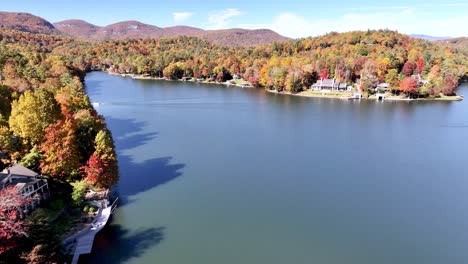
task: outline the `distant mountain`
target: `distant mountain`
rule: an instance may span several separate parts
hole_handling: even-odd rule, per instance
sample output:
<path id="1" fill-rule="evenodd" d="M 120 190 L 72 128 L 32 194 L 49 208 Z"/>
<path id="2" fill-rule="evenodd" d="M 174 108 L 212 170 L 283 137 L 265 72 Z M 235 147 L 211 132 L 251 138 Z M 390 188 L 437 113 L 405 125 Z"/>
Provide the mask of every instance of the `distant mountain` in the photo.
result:
<path id="1" fill-rule="evenodd" d="M 124 21 L 116 23 L 100 28 L 94 38 L 98 40 L 117 39 L 124 39 L 128 38 L 132 39 L 137 38 L 159 38 L 163 36 L 163 29 L 155 26 L 146 24 L 136 21 Z"/>
<path id="2" fill-rule="evenodd" d="M 436 42 L 449 44 L 451 45 L 456 46 L 463 48 L 468 48 L 468 37 L 461 37 L 457 38 L 453 38 L 444 40 L 440 40 Z"/>
<path id="3" fill-rule="evenodd" d="M 216 44 L 224 46 L 253 46 L 271 43 L 274 42 L 280 42 L 290 40 L 290 39 L 280 35 L 272 30 L 266 29 L 247 30 L 245 29 L 227 29 L 223 30 L 213 30 L 205 31 L 200 34 L 194 35 L 205 39 Z"/>
<path id="4" fill-rule="evenodd" d="M 67 20 L 52 24 L 56 27 L 55 28 L 64 33 L 71 36 L 81 37 L 88 38 L 96 34 L 100 27 L 89 23 L 85 21 L 81 20 L 71 19 L 73 20 Z"/>
<path id="5" fill-rule="evenodd" d="M 164 36 L 167 37 L 181 35 L 193 36 L 201 34 L 206 31 L 205 30 L 198 28 L 186 26 L 174 26 L 172 27 L 168 27 L 164 28 Z"/>
<path id="6" fill-rule="evenodd" d="M 179 36 L 191 36 L 205 39 L 215 44 L 225 46 L 252 46 L 277 42 L 285 41 L 289 39 L 271 30 L 263 29 L 254 30 L 238 29 L 208 30 L 186 26 L 176 26 L 163 28 L 135 21 L 124 21 L 101 27 L 82 20 L 74 19 L 62 21 L 53 24 L 39 17 L 26 13 L 20 13 L 0 12 L 0 27 L 4 27 L 32 33 L 53 34 L 63 34 L 87 40 L 101 41 L 112 39 L 159 38 L 167 38 Z"/>
<path id="7" fill-rule="evenodd" d="M 420 34 L 413 34 L 409 35 L 409 36 L 414 38 L 427 40 L 431 41 L 446 40 L 453 38 L 451 37 L 442 37 L 432 36 Z"/>
<path id="8" fill-rule="evenodd" d="M 49 22 L 41 18 L 28 13 L 0 12 L 0 27 L 4 27 L 32 33 L 51 34 L 57 34 L 58 32 L 53 25 Z"/>
<path id="9" fill-rule="evenodd" d="M 81 20 L 68 20 L 59 22 L 53 24 L 60 31 L 68 35 L 78 37 L 97 40 L 141 38 L 156 38 L 182 36 L 182 35 L 200 37 L 219 45 L 228 46 L 251 46 L 270 43 L 276 41 L 278 42 L 288 40 L 288 38 L 282 36 L 273 31 L 265 29 L 254 30 L 238 29 L 212 30 L 205 30 L 198 28 L 186 26 L 177 26 L 162 28 L 155 26 L 146 24 L 136 21 L 126 21 L 113 24 L 103 27 L 96 26 Z"/>

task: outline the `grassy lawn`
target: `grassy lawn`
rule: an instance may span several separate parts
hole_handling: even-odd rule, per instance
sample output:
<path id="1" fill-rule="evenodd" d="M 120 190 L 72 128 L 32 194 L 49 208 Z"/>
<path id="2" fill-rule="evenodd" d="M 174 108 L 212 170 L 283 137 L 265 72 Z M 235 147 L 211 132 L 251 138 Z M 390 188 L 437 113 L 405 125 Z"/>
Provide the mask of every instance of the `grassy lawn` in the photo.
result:
<path id="1" fill-rule="evenodd" d="M 234 79 L 230 80 L 230 81 L 237 85 L 249 85 L 249 82 L 246 81 L 241 79 Z"/>
<path id="2" fill-rule="evenodd" d="M 459 101 L 464 99 L 460 96 L 456 95 L 457 96 L 443 96 L 435 98 L 434 99 L 434 100 L 445 101 Z"/>

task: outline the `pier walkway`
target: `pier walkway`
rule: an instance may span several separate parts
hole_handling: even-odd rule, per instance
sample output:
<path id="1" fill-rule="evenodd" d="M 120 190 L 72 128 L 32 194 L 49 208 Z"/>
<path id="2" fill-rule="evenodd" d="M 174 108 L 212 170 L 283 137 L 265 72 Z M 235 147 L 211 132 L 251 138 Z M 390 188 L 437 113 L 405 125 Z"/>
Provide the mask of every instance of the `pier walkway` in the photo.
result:
<path id="1" fill-rule="evenodd" d="M 79 232 L 73 236 L 67 239 L 67 243 L 71 243 L 75 244 L 74 249 L 72 264 L 77 264 L 80 255 L 87 254 L 91 253 L 95 236 L 105 227 L 109 220 L 111 215 L 115 209 L 117 200 L 117 198 L 112 205 L 105 208 L 99 208 L 98 213 L 93 222 L 89 227 Z"/>

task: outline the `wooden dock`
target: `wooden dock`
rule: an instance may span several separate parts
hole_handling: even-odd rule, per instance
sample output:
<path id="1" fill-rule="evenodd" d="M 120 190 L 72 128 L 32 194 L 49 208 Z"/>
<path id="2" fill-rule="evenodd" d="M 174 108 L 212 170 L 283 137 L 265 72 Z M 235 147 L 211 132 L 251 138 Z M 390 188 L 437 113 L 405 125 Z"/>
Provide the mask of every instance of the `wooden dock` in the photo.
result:
<path id="1" fill-rule="evenodd" d="M 109 220 L 111 215 L 114 211 L 116 207 L 116 203 L 118 199 L 116 199 L 111 206 L 104 208 L 99 208 L 98 213 L 93 222 L 89 228 L 78 233 L 76 237 L 73 238 L 73 241 L 75 244 L 72 263 L 77 264 L 79 259 L 80 255 L 87 254 L 91 253 L 95 236 L 105 227 Z"/>

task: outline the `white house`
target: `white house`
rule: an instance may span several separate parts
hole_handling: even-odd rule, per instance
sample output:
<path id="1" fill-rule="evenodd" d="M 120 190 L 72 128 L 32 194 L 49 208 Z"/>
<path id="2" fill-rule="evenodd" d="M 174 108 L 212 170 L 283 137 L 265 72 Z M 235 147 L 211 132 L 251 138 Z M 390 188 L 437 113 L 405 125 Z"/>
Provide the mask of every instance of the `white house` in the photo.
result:
<path id="1" fill-rule="evenodd" d="M 316 83 L 312 85 L 310 89 L 318 91 L 322 90 L 339 91 L 346 91 L 347 89 L 347 84 L 345 83 L 341 83 L 334 79 L 321 79 L 316 82 Z"/>
<path id="2" fill-rule="evenodd" d="M 389 90 L 389 84 L 387 83 L 379 83 L 375 89 L 376 92 L 385 92 Z"/>

